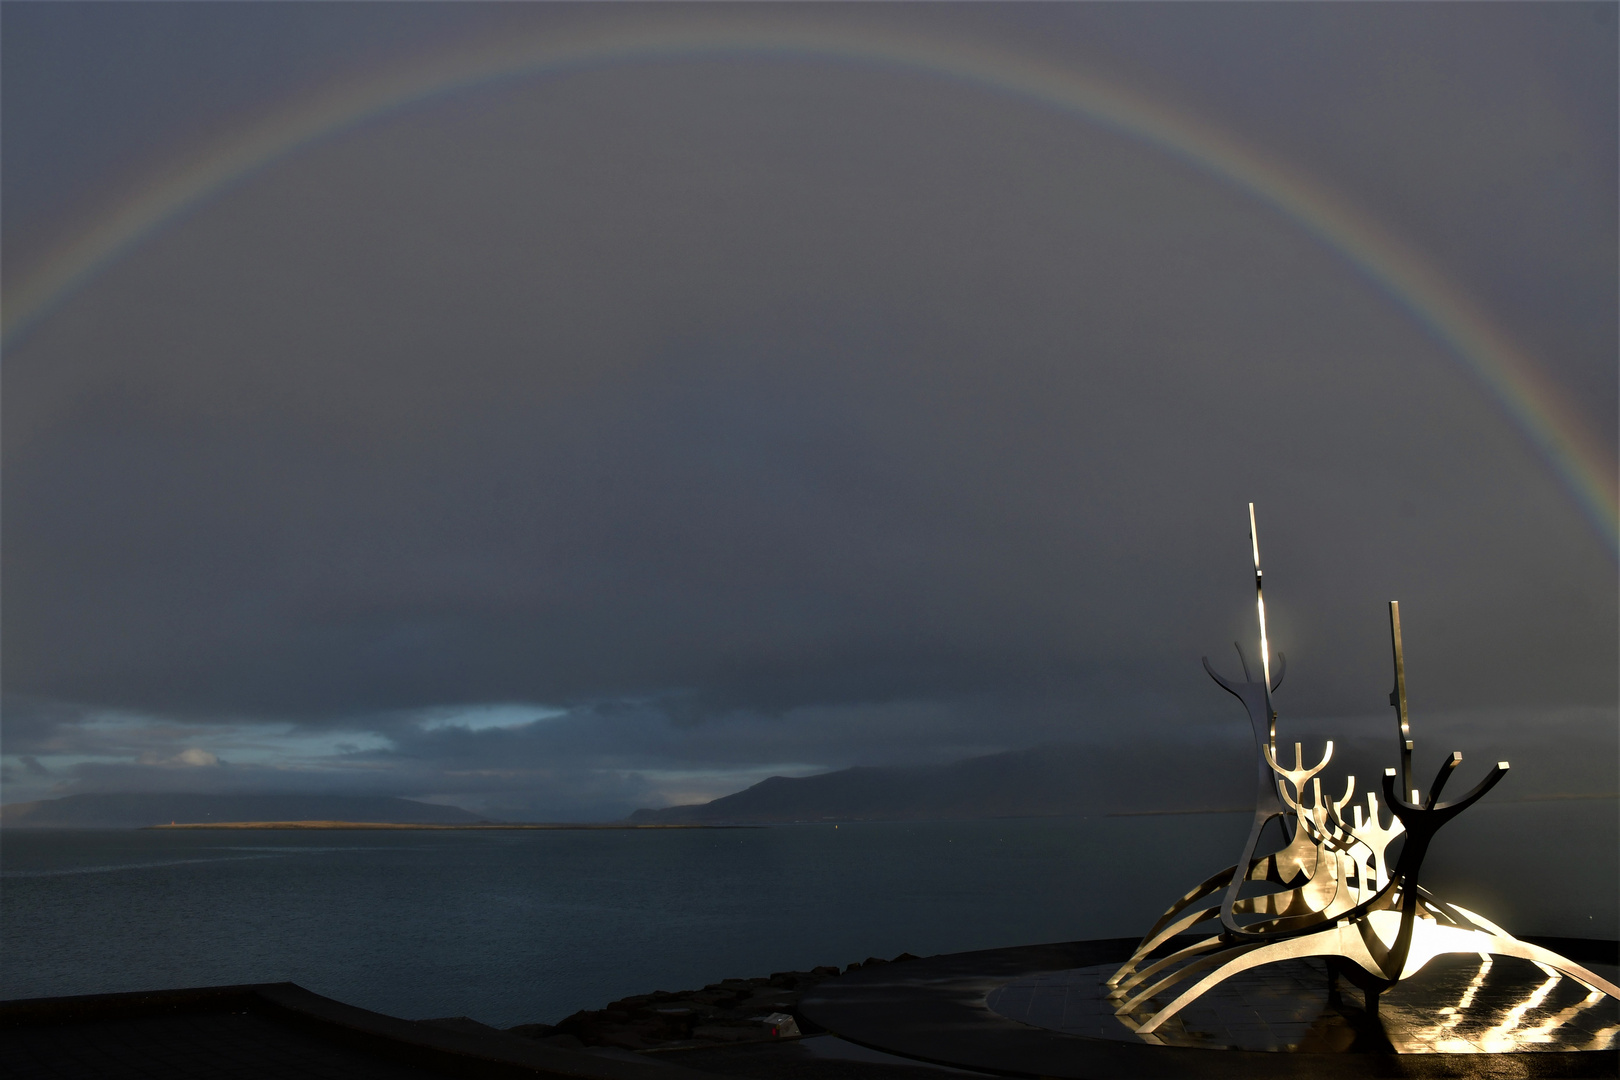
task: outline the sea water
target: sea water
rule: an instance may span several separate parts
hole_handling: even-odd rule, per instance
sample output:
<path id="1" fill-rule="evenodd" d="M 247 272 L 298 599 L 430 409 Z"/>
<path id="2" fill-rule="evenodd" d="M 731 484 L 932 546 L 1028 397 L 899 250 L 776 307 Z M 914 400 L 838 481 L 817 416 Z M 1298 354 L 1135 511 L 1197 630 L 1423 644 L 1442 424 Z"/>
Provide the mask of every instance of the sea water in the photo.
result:
<path id="1" fill-rule="evenodd" d="M 7 831 L 0 842 L 0 997 L 11 998 L 288 980 L 354 1005 L 411 1018 L 464 1015 L 496 1026 L 549 1021 L 632 994 L 912 952 L 917 955 L 1086 938 L 1140 935 L 1172 900 L 1235 858 L 1248 828 L 1244 815 L 1207 814 L 956 822 L 799 825 L 753 829 L 604 831 Z M 1423 884 L 1519 933 L 1615 938 L 1617 926 L 1620 836 L 1613 799 L 1476 807 L 1440 835 Z"/>

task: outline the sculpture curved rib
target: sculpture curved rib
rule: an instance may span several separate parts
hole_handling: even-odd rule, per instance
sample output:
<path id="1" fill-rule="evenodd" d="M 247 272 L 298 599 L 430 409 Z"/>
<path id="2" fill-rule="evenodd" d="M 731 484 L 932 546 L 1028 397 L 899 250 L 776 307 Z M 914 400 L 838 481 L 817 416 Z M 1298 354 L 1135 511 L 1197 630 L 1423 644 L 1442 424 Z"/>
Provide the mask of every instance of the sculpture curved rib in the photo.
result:
<path id="1" fill-rule="evenodd" d="M 1168 908 L 1106 983 L 1119 1016 L 1147 1037 L 1210 989 L 1243 972 L 1272 963 L 1308 957 L 1327 958 L 1364 989 L 1369 1011 L 1376 1012 L 1378 995 L 1445 952 L 1518 957 L 1579 982 L 1591 991 L 1620 999 L 1620 987 L 1548 949 L 1522 942 L 1478 913 L 1437 899 L 1420 885 L 1421 866 L 1438 829 L 1489 792 L 1508 773 L 1508 762 L 1500 762 L 1462 797 L 1446 804 L 1439 797 L 1464 758 L 1456 751 L 1440 765 L 1425 797 L 1412 783 L 1413 744 L 1408 713 L 1398 602 L 1388 604 L 1396 685 L 1388 700 L 1397 711 L 1398 768 L 1387 768 L 1380 782 L 1390 824 L 1383 825 L 1377 792 L 1366 793 L 1366 806 L 1354 805 L 1351 821 L 1343 813 L 1355 800 L 1355 777 L 1348 777 L 1342 798 L 1323 797 L 1320 775 L 1334 756 L 1330 740 L 1316 766 L 1305 767 L 1302 744 L 1295 743 L 1295 767 L 1283 768 L 1276 756 L 1276 718 L 1270 695 L 1281 683 L 1284 666 L 1280 651 L 1274 679 L 1269 661 L 1258 547 L 1250 503 L 1257 603 L 1261 632 L 1260 679 L 1253 678 L 1243 649 L 1235 644 L 1245 681 L 1225 679 L 1205 658 L 1202 665 L 1215 683 L 1242 702 L 1252 724 L 1257 756 L 1257 804 L 1239 861 L 1204 881 Z M 1191 929 L 1219 916 L 1221 932 L 1149 959 Z M 1267 854 L 1258 849 L 1268 824 L 1282 822 L 1283 845 Z M 1158 997 L 1180 987 L 1172 1001 L 1144 1016 L 1138 1014 Z M 1396 837 L 1406 837 L 1393 867 L 1387 851 Z M 1243 896 L 1249 882 L 1279 887 Z"/>

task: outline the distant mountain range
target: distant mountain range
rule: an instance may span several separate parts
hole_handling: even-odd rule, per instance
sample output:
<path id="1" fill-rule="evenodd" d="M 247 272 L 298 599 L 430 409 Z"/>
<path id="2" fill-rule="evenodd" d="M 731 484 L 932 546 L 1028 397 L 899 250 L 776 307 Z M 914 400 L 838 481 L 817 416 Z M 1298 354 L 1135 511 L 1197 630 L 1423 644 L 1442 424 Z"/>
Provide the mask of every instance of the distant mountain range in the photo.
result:
<path id="1" fill-rule="evenodd" d="M 937 820 L 1053 816 L 1094 813 L 1148 813 L 1241 809 L 1252 802 L 1252 770 L 1196 769 L 1166 776 L 1161 754 L 1136 750 L 1057 744 L 972 758 L 941 765 L 902 767 L 856 767 L 802 778 L 772 777 L 740 792 L 707 803 L 635 811 L 628 820 L 639 823 L 750 824 L 827 821 L 894 820 Z"/>
<path id="2" fill-rule="evenodd" d="M 0 828 L 137 828 L 157 824 L 250 821 L 295 821 L 314 820 L 424 824 L 461 824 L 481 821 L 480 816 L 461 808 L 390 797 L 323 795 L 178 794 L 79 794 L 53 799 L 0 806 Z"/>
<path id="3" fill-rule="evenodd" d="M 624 821 L 633 824 L 766 824 L 801 822 L 946 820 L 1077 815 L 1213 812 L 1253 809 L 1255 776 L 1254 749 L 1243 740 L 1132 741 L 1121 745 L 1053 744 L 926 766 L 855 767 L 801 778 L 777 776 L 708 803 L 637 810 Z M 46 828 L 129 828 L 172 823 L 323 821 L 412 824 L 471 824 L 490 819 L 458 807 L 390 797 L 326 795 L 83 794 L 0 807 L 0 826 Z M 1514 769 L 1514 788 L 1495 802 L 1559 798 L 1614 798 L 1612 736 L 1605 735 L 1570 763 L 1565 758 L 1540 760 L 1526 751 L 1526 767 Z M 1388 738 L 1363 736 L 1339 740 L 1334 758 L 1337 785 L 1345 773 L 1378 778 L 1390 758 Z M 525 810 L 495 811 L 505 817 L 527 818 Z M 1527 749 L 1510 743 L 1502 751 Z"/>

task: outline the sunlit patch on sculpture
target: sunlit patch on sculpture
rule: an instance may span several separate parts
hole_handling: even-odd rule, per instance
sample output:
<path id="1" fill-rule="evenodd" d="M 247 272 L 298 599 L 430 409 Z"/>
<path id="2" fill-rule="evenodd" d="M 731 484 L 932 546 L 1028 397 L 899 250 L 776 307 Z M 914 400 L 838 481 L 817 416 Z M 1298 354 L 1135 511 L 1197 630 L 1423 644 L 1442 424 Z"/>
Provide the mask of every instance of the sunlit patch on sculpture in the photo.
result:
<path id="1" fill-rule="evenodd" d="M 1550 950 L 1518 939 L 1480 915 L 1435 896 L 1419 884 L 1423 861 L 1439 828 L 1483 797 L 1508 773 L 1508 762 L 1498 762 L 1471 790 L 1453 802 L 1440 802 L 1445 785 L 1462 762 L 1461 752 L 1449 755 L 1424 793 L 1412 777 L 1413 738 L 1408 718 L 1398 602 L 1388 604 L 1396 686 L 1389 696 L 1397 716 L 1399 766 L 1385 770 L 1379 792 L 1357 793 L 1355 776 L 1346 777 L 1342 790 L 1324 789 L 1321 775 L 1334 753 L 1330 740 L 1314 765 L 1306 765 L 1302 746 L 1295 742 L 1291 767 L 1278 757 L 1272 693 L 1282 685 L 1285 658 L 1272 671 L 1253 504 L 1249 507 L 1260 635 L 1260 681 L 1254 681 L 1240 647 L 1241 682 L 1226 679 L 1205 660 L 1210 677 L 1244 704 L 1257 739 L 1257 800 L 1252 824 L 1239 861 L 1189 891 L 1160 917 L 1127 961 L 1101 979 L 1100 996 L 1121 1024 L 1145 1041 L 1183 1043 L 1188 1037 L 1178 1018 L 1206 996 L 1230 994 L 1234 979 L 1309 978 L 1300 973 L 1325 965 L 1326 995 L 1337 1001 L 1340 978 L 1361 990 L 1364 1017 L 1378 1017 L 1381 997 L 1441 956 L 1473 957 L 1474 970 L 1451 1002 L 1425 1017 L 1415 1001 L 1400 1001 L 1381 1026 L 1416 1052 L 1489 1052 L 1541 1048 L 1563 1040 L 1572 1049 L 1605 1049 L 1616 1041 L 1612 1021 L 1593 1028 L 1594 1008 L 1609 1012 L 1620 991 L 1613 983 Z M 1482 998 L 1495 957 L 1532 963 L 1540 971 L 1520 1000 L 1504 1006 L 1497 993 L 1488 1009 Z M 1389 850 L 1403 833 L 1405 838 L 1397 857 Z M 1180 936 L 1208 931 L 1188 945 Z M 1267 851 L 1267 832 L 1279 835 Z"/>

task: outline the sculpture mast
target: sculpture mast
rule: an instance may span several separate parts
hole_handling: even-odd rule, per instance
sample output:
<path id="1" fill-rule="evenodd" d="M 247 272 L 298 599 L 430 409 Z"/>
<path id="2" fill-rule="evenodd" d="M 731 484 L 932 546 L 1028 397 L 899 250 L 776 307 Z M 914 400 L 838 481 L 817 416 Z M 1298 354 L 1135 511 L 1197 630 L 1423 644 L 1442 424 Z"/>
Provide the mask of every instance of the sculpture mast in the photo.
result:
<path id="1" fill-rule="evenodd" d="M 1251 501 L 1248 505 L 1250 524 L 1250 535 L 1253 554 L 1254 572 L 1260 640 L 1260 650 L 1269 746 L 1275 755 L 1275 727 L 1277 715 L 1272 704 L 1268 641 L 1264 606 L 1262 573 L 1260 561 L 1254 505 Z M 1404 724 L 1404 695 L 1403 691 L 1402 719 Z"/>
<path id="2" fill-rule="evenodd" d="M 1401 791 L 1404 797 L 1409 794 L 1413 803 L 1419 802 L 1419 794 L 1412 784 L 1411 763 L 1414 745 L 1410 731 L 1407 704 L 1398 600 L 1389 603 L 1389 613 L 1395 676 L 1395 685 L 1389 696 L 1390 705 L 1396 708 L 1399 730 Z"/>

